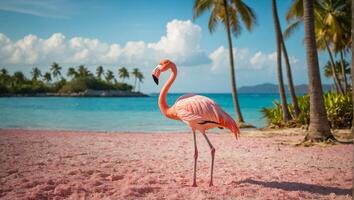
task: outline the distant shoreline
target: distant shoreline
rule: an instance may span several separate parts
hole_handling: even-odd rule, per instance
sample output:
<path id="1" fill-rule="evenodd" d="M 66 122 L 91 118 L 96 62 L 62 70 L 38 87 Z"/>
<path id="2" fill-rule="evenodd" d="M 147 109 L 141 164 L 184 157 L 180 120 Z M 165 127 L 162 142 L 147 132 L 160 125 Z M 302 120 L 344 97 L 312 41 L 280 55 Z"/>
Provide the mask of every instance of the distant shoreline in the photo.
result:
<path id="1" fill-rule="evenodd" d="M 10 94 L 12 93 L 4 94 L 0 94 L 0 98 L 3 97 L 148 97 L 149 95 L 139 92 L 124 91 L 116 90 L 87 90 L 83 92 L 71 93 L 37 93 L 29 94 L 31 93 L 17 94 Z"/>

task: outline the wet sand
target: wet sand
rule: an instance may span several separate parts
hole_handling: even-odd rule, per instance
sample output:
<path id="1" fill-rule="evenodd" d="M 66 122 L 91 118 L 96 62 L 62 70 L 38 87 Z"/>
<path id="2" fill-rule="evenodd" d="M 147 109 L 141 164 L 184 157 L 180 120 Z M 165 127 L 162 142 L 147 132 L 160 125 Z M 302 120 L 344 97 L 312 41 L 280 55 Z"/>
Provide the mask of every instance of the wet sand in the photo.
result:
<path id="1" fill-rule="evenodd" d="M 353 144 L 347 144 L 305 147 L 290 145 L 299 141 L 303 138 L 302 131 L 298 129 L 280 131 L 242 131 L 240 140 L 236 141 L 233 135 L 225 133 L 218 134 L 210 133 L 209 138 L 216 149 L 214 180 L 214 187 L 208 187 L 210 164 L 210 150 L 204 138 L 199 134 L 197 136 L 199 152 L 197 176 L 197 188 L 192 187 L 193 157 L 193 138 L 191 133 L 118 133 L 84 132 L 7 129 L 0 129 L 0 199 L 7 199 L 352 199 Z"/>

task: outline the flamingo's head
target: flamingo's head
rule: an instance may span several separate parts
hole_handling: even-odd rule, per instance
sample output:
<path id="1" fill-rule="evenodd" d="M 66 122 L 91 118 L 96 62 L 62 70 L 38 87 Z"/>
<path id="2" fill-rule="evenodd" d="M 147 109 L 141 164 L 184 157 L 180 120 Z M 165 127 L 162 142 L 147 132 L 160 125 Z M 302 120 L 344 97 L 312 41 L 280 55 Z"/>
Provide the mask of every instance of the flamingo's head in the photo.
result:
<path id="1" fill-rule="evenodd" d="M 160 62 L 155 68 L 152 73 L 152 77 L 153 77 L 155 83 L 158 85 L 160 73 L 163 72 L 164 72 L 171 68 L 172 65 L 176 65 L 173 62 L 167 59 L 163 60 L 160 61 Z"/>

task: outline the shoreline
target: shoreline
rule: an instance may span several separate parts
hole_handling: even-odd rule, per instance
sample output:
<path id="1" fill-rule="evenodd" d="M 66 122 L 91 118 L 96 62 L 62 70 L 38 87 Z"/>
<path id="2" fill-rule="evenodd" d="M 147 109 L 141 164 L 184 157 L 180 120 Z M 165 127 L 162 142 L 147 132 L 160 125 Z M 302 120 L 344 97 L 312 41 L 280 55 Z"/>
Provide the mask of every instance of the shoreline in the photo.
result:
<path id="1" fill-rule="evenodd" d="M 93 90 L 89 89 L 83 92 L 71 93 L 38 93 L 30 94 L 26 93 L 22 94 L 14 94 L 8 93 L 10 94 L 0 94 L 0 98 L 3 97 L 149 97 L 149 95 L 139 92 L 126 91 L 114 90 Z"/>

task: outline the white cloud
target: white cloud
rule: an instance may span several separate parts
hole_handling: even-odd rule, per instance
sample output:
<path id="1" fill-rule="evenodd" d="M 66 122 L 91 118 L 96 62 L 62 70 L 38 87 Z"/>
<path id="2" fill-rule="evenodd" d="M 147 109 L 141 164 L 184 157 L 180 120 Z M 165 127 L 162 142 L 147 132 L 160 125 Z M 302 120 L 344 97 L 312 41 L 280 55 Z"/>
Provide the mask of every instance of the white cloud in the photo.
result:
<path id="1" fill-rule="evenodd" d="M 190 21 L 173 20 L 167 24 L 167 31 L 166 35 L 161 37 L 160 40 L 154 43 L 146 43 L 143 41 L 129 41 L 123 46 L 115 43 L 109 44 L 96 39 L 77 37 L 67 38 L 61 33 L 55 33 L 48 38 L 44 39 L 31 34 L 17 41 L 12 41 L 6 36 L 0 33 L 0 64 L 25 65 L 32 65 L 36 64 L 43 65 L 47 65 L 53 62 L 57 62 L 61 64 L 116 64 L 136 66 L 148 66 L 156 64 L 160 59 L 169 58 L 179 64 L 184 66 L 211 63 L 206 53 L 201 50 L 199 45 L 201 37 L 201 28 Z"/>
<path id="2" fill-rule="evenodd" d="M 259 51 L 260 52 L 255 53 L 250 59 L 250 63 L 257 69 L 261 69 L 265 67 L 273 67 L 275 65 L 276 61 L 276 52 L 270 53 L 269 54 L 263 53 Z"/>
<path id="3" fill-rule="evenodd" d="M 276 66 L 276 52 L 268 53 L 264 53 L 260 51 L 252 54 L 247 48 L 243 48 L 239 49 L 237 48 L 233 48 L 233 55 L 235 64 L 237 69 L 244 70 L 260 70 L 271 69 Z M 220 47 L 215 50 L 209 54 L 209 58 L 211 59 L 212 63 L 211 67 L 211 71 L 216 72 L 214 73 L 222 72 L 228 69 L 229 63 L 229 50 L 221 45 Z M 290 63 L 293 64 L 297 63 L 299 60 L 292 56 L 290 58 Z"/>

